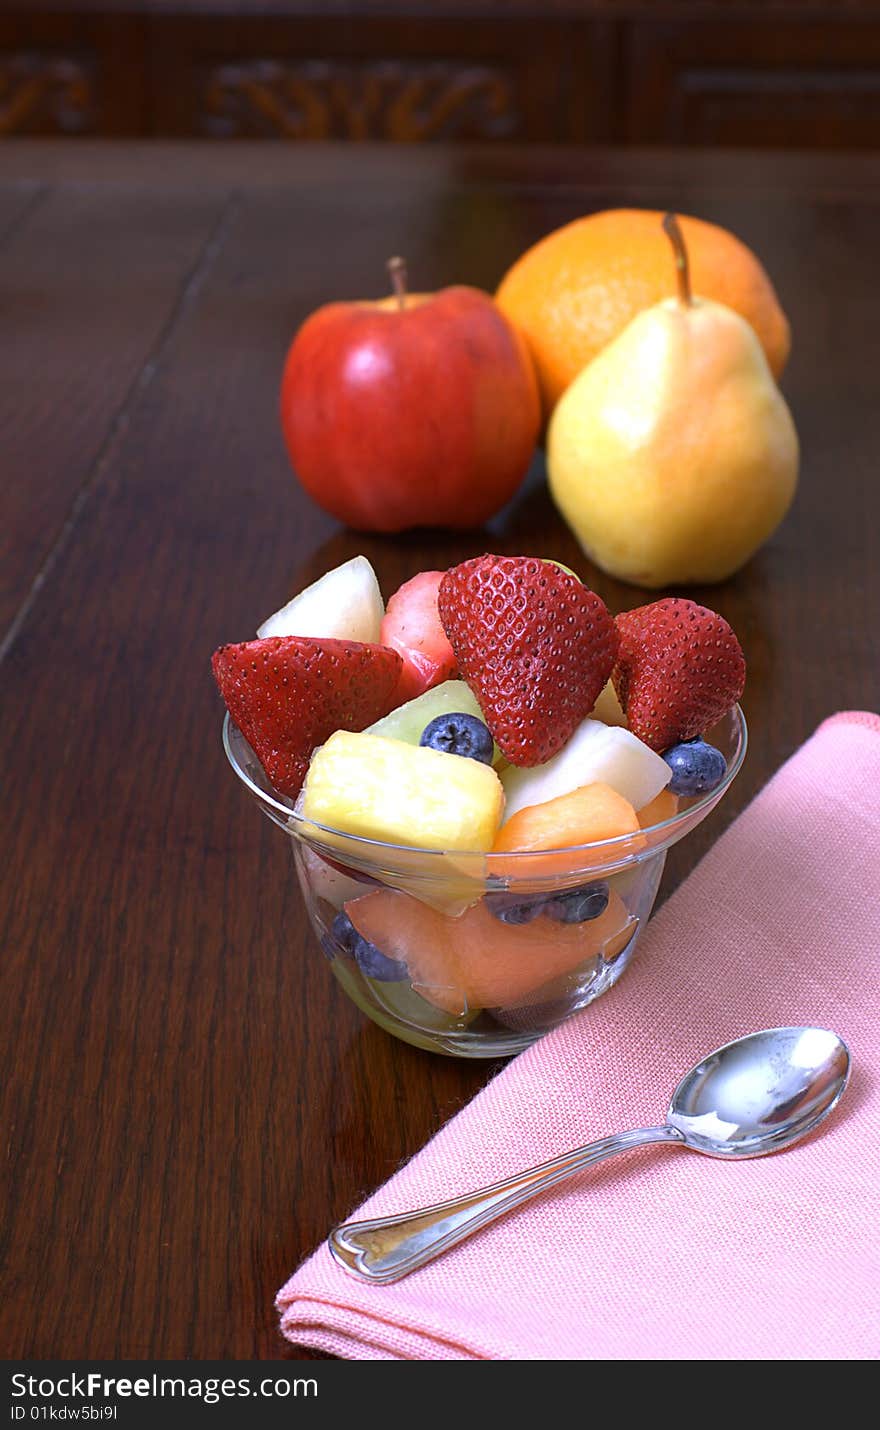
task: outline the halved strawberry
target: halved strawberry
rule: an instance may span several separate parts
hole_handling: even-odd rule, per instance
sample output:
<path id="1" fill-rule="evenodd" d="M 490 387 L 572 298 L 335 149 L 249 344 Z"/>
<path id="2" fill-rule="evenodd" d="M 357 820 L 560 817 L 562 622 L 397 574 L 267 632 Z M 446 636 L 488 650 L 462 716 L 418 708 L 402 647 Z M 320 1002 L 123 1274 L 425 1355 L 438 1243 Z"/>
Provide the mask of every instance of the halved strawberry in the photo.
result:
<path id="1" fill-rule="evenodd" d="M 724 617 L 686 598 L 667 598 L 616 616 L 620 643 L 613 684 L 631 731 L 657 752 L 701 734 L 730 710 L 743 693 L 746 673 L 745 659 L 736 635 Z"/>
<path id="2" fill-rule="evenodd" d="M 401 670 L 401 658 L 396 652 L 376 644 L 290 636 L 254 640 L 220 647 L 212 657 L 212 671 L 231 716 L 250 744 L 276 790 L 294 797 L 302 786 L 313 750 L 339 728 L 358 732 L 388 712 Z"/>
<path id="3" fill-rule="evenodd" d="M 389 600 L 380 631 L 380 643 L 400 652 L 403 663 L 400 682 L 394 698 L 395 705 L 406 703 L 438 684 L 455 677 L 457 668 L 454 653 L 440 620 L 437 602 L 439 587 L 445 573 L 440 571 L 423 571 L 402 585 Z"/>
<path id="4" fill-rule="evenodd" d="M 553 562 L 536 558 L 484 555 L 451 568 L 440 585 L 438 602 L 441 619 L 455 654 L 461 676 L 473 690 L 497 744 L 510 762 L 521 767 L 542 764 L 559 751 L 592 708 L 614 665 L 619 640 L 611 617 L 601 599 L 574 576 Z"/>

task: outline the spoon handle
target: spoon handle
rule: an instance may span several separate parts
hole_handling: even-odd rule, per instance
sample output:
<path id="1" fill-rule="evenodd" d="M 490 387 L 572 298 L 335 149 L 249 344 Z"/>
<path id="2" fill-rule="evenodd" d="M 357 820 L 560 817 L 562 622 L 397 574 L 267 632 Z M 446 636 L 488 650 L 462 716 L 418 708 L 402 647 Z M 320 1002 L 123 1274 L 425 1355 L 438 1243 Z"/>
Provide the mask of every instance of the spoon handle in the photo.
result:
<path id="1" fill-rule="evenodd" d="M 392 1216 L 342 1224 L 333 1229 L 327 1241 L 332 1255 L 343 1268 L 370 1282 L 384 1284 L 399 1280 L 507 1212 L 578 1171 L 633 1148 L 655 1142 L 684 1142 L 680 1132 L 666 1124 L 653 1128 L 633 1130 L 602 1139 L 488 1187 L 442 1203 Z"/>

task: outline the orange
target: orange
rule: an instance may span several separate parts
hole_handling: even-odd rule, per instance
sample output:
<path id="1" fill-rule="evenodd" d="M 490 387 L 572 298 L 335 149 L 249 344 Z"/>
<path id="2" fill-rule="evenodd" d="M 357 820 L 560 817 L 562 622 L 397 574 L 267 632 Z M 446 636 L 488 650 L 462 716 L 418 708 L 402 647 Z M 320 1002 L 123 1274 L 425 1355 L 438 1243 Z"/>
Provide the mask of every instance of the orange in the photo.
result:
<path id="1" fill-rule="evenodd" d="M 676 294 L 676 274 L 671 244 L 662 229 L 660 210 L 607 210 L 576 220 L 550 234 L 523 254 L 503 278 L 496 296 L 497 304 L 526 337 L 538 371 L 546 417 L 571 381 L 640 311 Z M 791 350 L 789 325 L 765 270 L 750 249 L 726 229 L 693 217 L 679 217 L 689 254 L 693 292 L 732 307 L 752 325 L 764 348 L 774 378 L 779 378 Z"/>

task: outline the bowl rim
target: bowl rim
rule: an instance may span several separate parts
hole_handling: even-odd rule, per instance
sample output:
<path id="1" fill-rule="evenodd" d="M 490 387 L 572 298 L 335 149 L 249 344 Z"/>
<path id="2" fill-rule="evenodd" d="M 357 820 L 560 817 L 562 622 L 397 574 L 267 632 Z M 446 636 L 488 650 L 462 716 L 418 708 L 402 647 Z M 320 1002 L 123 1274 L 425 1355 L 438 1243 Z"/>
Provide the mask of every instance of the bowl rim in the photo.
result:
<path id="1" fill-rule="evenodd" d="M 721 799 L 741 769 L 748 747 L 748 729 L 744 713 L 738 702 L 718 721 L 733 717 L 736 723 L 738 742 L 736 753 L 719 785 L 667 819 L 641 829 L 638 834 L 626 834 L 599 841 L 550 849 L 509 851 L 441 850 L 388 842 L 348 832 L 307 819 L 289 804 L 285 804 L 255 783 L 236 757 L 232 747 L 232 730 L 251 749 L 226 711 L 222 729 L 223 746 L 230 764 L 238 777 L 260 804 L 271 809 L 276 820 L 307 841 L 324 834 L 336 845 L 341 838 L 353 847 L 363 847 L 372 862 L 382 853 L 437 859 L 478 859 L 486 861 L 490 873 L 493 861 L 503 861 L 508 873 L 513 872 L 518 860 L 529 861 L 554 856 L 588 854 L 598 851 L 610 855 L 601 863 L 611 863 L 616 852 L 624 859 L 630 851 L 634 856 L 657 852 L 658 847 L 680 827 L 693 820 L 694 816 L 708 810 Z M 655 838 L 646 851 L 642 846 L 641 839 Z"/>

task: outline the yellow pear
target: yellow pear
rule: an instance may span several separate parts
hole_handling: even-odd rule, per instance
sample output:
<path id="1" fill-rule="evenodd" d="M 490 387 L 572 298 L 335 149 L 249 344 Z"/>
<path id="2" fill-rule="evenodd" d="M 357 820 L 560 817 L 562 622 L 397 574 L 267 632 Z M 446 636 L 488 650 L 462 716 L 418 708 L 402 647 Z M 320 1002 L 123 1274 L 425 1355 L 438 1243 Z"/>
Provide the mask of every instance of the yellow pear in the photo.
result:
<path id="1" fill-rule="evenodd" d="M 797 481 L 798 440 L 791 414 L 771 375 L 761 344 L 749 324 L 731 308 L 691 295 L 685 246 L 675 217 L 668 214 L 663 223 L 676 251 L 679 295 L 641 312 L 575 379 L 555 407 L 547 436 L 547 462 L 551 495 L 589 557 L 607 573 L 644 587 L 721 581 L 741 567 L 776 528 L 790 507 Z"/>

